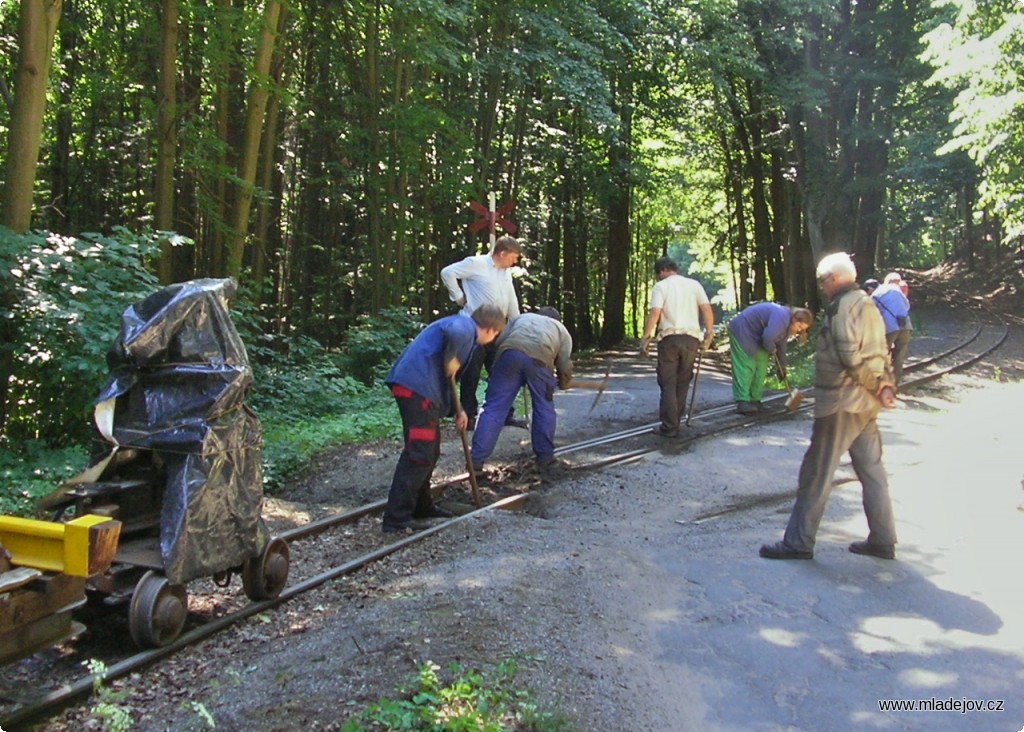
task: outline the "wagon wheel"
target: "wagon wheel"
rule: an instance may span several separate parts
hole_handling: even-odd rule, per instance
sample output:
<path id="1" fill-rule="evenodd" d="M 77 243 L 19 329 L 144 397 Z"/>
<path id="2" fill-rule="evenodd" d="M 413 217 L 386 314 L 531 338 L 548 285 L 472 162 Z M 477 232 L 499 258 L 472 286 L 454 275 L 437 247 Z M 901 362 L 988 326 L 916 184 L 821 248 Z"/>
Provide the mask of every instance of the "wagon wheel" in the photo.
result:
<path id="1" fill-rule="evenodd" d="M 132 594 L 129 612 L 129 628 L 133 640 L 139 647 L 162 647 L 174 641 L 179 635 L 185 623 L 187 612 L 187 593 L 184 585 L 173 585 L 163 576 L 153 571 L 147 571 L 138 582 Z"/>
<path id="2" fill-rule="evenodd" d="M 278 596 L 287 583 L 289 568 L 289 550 L 286 542 L 278 537 L 268 543 L 260 556 L 251 558 L 244 562 L 242 574 L 244 593 L 253 601 L 272 599 Z"/>

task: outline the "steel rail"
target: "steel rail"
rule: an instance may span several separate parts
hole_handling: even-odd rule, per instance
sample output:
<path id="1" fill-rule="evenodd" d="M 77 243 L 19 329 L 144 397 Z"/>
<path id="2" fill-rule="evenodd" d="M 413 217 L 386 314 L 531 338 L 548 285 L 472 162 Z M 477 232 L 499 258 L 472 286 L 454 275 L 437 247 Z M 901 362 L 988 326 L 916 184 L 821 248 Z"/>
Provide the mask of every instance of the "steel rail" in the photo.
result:
<path id="1" fill-rule="evenodd" d="M 10 729 L 54 711 L 75 699 L 90 692 L 96 683 L 120 678 L 203 640 L 240 621 L 280 605 L 337 578 L 353 573 L 376 561 L 429 537 L 494 510 L 510 509 L 527 500 L 528 494 L 517 494 L 500 500 L 380 547 L 286 588 L 275 598 L 251 603 L 233 612 L 188 631 L 166 646 L 139 652 L 110 666 L 103 674 L 90 674 L 49 693 L 0 719 L 0 728 Z"/>

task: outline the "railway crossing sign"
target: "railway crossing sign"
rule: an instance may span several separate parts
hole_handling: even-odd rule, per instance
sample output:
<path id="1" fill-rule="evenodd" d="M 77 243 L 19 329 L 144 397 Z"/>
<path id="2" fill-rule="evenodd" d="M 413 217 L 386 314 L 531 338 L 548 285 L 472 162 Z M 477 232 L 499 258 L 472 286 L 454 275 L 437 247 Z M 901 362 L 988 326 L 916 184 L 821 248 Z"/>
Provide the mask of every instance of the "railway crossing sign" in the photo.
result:
<path id="1" fill-rule="evenodd" d="M 517 231 L 517 225 L 506 218 L 514 208 L 514 201 L 508 201 L 496 208 L 495 203 L 495 194 L 491 193 L 488 198 L 490 205 L 486 207 L 482 204 L 472 200 L 469 204 L 470 208 L 478 215 L 477 219 L 469 225 L 469 232 L 475 233 L 487 227 L 490 237 L 490 246 L 492 251 L 495 243 L 496 229 L 499 225 L 503 231 L 511 235 Z"/>

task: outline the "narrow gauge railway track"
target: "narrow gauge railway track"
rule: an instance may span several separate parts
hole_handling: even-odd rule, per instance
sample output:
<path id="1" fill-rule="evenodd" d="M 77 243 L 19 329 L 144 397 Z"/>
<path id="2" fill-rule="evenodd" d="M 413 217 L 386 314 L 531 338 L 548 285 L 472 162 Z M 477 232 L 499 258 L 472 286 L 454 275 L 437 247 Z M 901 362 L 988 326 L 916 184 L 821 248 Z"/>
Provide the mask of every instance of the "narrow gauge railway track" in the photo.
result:
<path id="1" fill-rule="evenodd" d="M 414 534 L 371 547 L 362 553 L 288 585 L 277 598 L 240 605 L 188 629 L 170 645 L 129 655 L 112 653 L 106 662 L 105 681 L 127 676 L 224 630 L 245 619 L 270 610 L 328 582 L 359 571 L 388 556 L 491 511 L 520 508 L 529 500 L 528 492 L 518 492 Z M 956 345 L 907 363 L 902 391 L 907 391 L 976 364 L 1003 344 L 1009 332 L 1005 320 L 979 305 L 970 310 L 971 323 Z M 659 440 L 652 447 L 650 437 L 659 424 L 655 422 L 562 446 L 555 451 L 557 456 L 575 455 L 584 458 L 564 467 L 567 476 L 639 460 L 666 449 L 666 441 Z M 90 693 L 97 679 L 93 674 L 78 675 L 56 685 L 40 681 L 34 689 L 0 690 L 0 727 L 9 731 L 50 715 L 80 697 Z M 813 389 L 805 389 L 806 399 L 797 411 L 787 412 L 783 404 L 787 395 L 782 393 L 764 400 L 776 410 L 751 417 L 736 415 L 732 403 L 710 406 L 695 415 L 697 420 L 686 436 L 669 441 L 674 452 L 694 442 L 798 414 L 813 407 Z M 290 544 L 303 541 L 341 526 L 350 525 L 381 513 L 387 501 L 381 500 L 277 534 Z M 680 523 L 698 524 L 773 503 L 792 500 L 791 490 L 781 494 L 753 497 Z M 468 473 L 462 473 L 434 486 L 437 493 L 467 481 Z M 81 659 L 68 662 L 75 668 L 81 667 Z M 630 443 L 640 438 L 644 442 L 630 449 Z"/>

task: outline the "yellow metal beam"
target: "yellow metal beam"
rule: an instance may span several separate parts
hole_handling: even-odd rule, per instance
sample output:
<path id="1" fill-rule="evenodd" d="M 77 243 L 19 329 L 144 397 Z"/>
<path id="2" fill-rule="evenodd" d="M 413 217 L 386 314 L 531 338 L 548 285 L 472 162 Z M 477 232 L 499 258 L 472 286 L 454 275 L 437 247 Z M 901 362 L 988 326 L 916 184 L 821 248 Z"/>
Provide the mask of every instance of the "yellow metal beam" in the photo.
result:
<path id="1" fill-rule="evenodd" d="M 65 523 L 61 523 L 9 516 L 0 516 L 0 543 L 11 555 L 11 564 L 82 577 L 86 577 L 105 570 L 109 565 L 116 550 L 121 526 L 120 522 L 104 516 L 86 515 Z"/>

